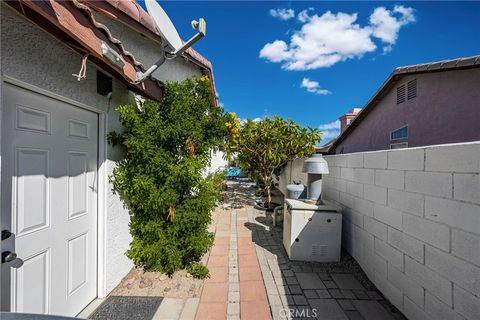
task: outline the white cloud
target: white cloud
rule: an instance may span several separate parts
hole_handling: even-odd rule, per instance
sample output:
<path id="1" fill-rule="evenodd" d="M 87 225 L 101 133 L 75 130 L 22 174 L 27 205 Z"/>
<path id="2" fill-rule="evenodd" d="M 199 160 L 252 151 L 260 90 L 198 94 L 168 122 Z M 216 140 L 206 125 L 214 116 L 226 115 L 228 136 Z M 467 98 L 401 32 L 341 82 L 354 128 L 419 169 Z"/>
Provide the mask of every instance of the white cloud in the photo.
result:
<path id="1" fill-rule="evenodd" d="M 350 14 L 341 12 L 335 13 L 328 11 L 320 16 L 316 14 L 309 15 L 309 10 L 302 10 L 297 17 L 299 21 L 303 23 L 301 29 L 294 32 L 288 43 L 283 40 L 276 40 L 265 45 L 260 52 L 260 57 L 276 63 L 282 63 L 282 68 L 289 70 L 308 70 L 329 67 L 341 61 L 356 58 L 361 58 L 364 54 L 375 51 L 377 47 L 373 40 L 378 39 L 385 44 L 383 52 L 388 52 L 397 40 L 399 31 L 401 27 L 415 20 L 413 9 L 401 6 L 395 6 L 392 11 L 382 7 L 376 8 L 370 17 L 369 24 L 362 26 L 357 22 L 357 13 Z"/>
<path id="2" fill-rule="evenodd" d="M 320 125 L 319 128 L 321 130 L 330 130 L 335 129 L 340 130 L 341 125 L 339 120 L 336 120 L 336 121 Z"/>
<path id="3" fill-rule="evenodd" d="M 248 121 L 246 120 L 250 120 L 254 122 L 257 122 L 262 120 L 262 118 L 258 117 L 252 119 L 251 118 L 247 118 L 239 119 L 241 125 L 242 125 Z"/>
<path id="4" fill-rule="evenodd" d="M 369 20 L 372 27 L 372 35 L 386 44 L 383 49 L 385 53 L 391 51 L 393 45 L 397 41 L 400 28 L 405 25 L 415 21 L 412 8 L 400 6 L 396 5 L 393 10 L 389 10 L 384 7 L 377 7 L 371 15 Z"/>
<path id="5" fill-rule="evenodd" d="M 305 9 L 298 13 L 297 18 L 300 22 L 304 23 L 311 19 L 310 18 L 309 11 L 313 11 L 315 9 L 311 8 L 307 8 L 309 9 Z"/>
<path id="6" fill-rule="evenodd" d="M 295 13 L 293 9 L 282 9 L 278 8 L 276 9 L 271 9 L 269 10 L 269 14 L 273 17 L 278 18 L 285 21 L 295 17 Z"/>
<path id="7" fill-rule="evenodd" d="M 301 87 L 306 89 L 308 92 L 317 94 L 318 95 L 326 95 L 331 94 L 331 91 L 324 89 L 321 88 L 319 82 L 311 80 L 308 78 L 303 78 L 302 82 L 301 83 Z"/>
<path id="8" fill-rule="evenodd" d="M 259 56 L 266 58 L 272 62 L 280 62 L 289 59 L 290 55 L 287 44 L 284 41 L 280 40 L 275 40 L 275 41 L 271 43 L 267 43 L 261 51 Z"/>
<path id="9" fill-rule="evenodd" d="M 340 122 L 341 121 L 337 120 L 336 121 L 320 125 L 319 129 L 322 133 L 322 138 L 326 139 L 335 138 L 340 134 Z"/>

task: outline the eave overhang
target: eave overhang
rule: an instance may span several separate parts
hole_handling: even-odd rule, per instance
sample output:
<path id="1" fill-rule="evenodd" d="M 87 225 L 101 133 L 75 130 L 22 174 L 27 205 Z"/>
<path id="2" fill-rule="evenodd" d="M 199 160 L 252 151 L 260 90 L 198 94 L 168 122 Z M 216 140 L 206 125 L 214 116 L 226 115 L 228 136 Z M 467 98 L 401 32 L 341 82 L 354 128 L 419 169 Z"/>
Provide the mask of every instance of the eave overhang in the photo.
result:
<path id="1" fill-rule="evenodd" d="M 88 54 L 88 59 L 123 82 L 130 90 L 143 95 L 151 99 L 160 101 L 163 96 L 163 86 L 161 82 L 150 78 L 145 81 L 141 84 L 134 84 L 137 77 L 137 71 L 144 71 L 142 65 L 136 61 L 134 57 L 123 49 L 121 42 L 113 40 L 108 30 L 104 30 L 98 25 L 95 22 L 88 7 L 76 7 L 79 3 L 75 0 L 71 1 L 53 0 L 24 0 L 22 1 L 6 1 L 7 4 L 57 38 L 71 48 L 83 55 Z M 123 66 L 119 66 L 102 54 L 102 44 L 106 44 L 111 49 L 115 51 L 117 55 L 122 58 L 124 62 Z"/>

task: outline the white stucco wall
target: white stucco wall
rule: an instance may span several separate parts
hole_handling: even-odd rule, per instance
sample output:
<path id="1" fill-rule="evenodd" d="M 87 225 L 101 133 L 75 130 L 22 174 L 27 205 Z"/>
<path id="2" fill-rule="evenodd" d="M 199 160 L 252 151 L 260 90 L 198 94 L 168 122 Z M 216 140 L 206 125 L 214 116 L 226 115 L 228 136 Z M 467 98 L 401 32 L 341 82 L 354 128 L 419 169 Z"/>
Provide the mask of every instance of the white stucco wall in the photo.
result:
<path id="1" fill-rule="evenodd" d="M 97 67 L 91 63 L 87 63 L 86 80 L 78 82 L 72 75 L 80 70 L 82 56 L 64 45 L 57 39 L 28 20 L 6 5 L 1 3 L 1 74 L 19 80 L 98 109 L 106 114 L 106 133 L 122 129 L 117 112 L 113 109 L 116 105 L 129 103 L 132 99 L 127 89 L 121 82 L 114 79 L 113 84 L 113 92 L 111 101 L 96 92 L 96 73 Z M 131 239 L 129 231 L 129 215 L 118 196 L 113 193 L 111 184 L 107 182 L 106 194 L 105 241 L 105 293 L 110 292 L 133 266 L 132 262 L 124 254 L 128 250 Z M 155 61 L 158 57 L 158 49 L 156 45 L 126 28 L 122 25 L 102 19 L 110 27 L 117 38 L 124 40 L 125 45 L 142 61 L 147 65 Z M 201 74 L 199 68 L 193 64 L 181 60 L 174 62 L 170 62 L 161 70 L 157 71 L 159 80 L 182 80 L 189 77 Z M 106 143 L 106 169 L 108 176 L 112 172 L 116 162 L 122 158 L 122 151 L 118 148 L 114 148 Z"/>
<path id="2" fill-rule="evenodd" d="M 78 72 L 81 64 L 82 57 L 78 54 L 64 45 L 54 37 L 26 19 L 4 4 L 2 4 L 1 23 L 1 40 L 3 44 L 1 54 L 1 66 L 2 76 L 8 76 L 98 109 L 107 113 L 106 133 L 122 127 L 118 120 L 118 115 L 114 110 L 114 106 L 129 102 L 128 90 L 122 83 L 114 79 L 113 86 L 112 101 L 96 93 L 96 75 L 97 67 L 91 63 L 87 64 L 86 80 L 78 81 L 71 74 Z M 129 216 L 118 197 L 113 194 L 111 184 L 107 183 L 106 199 L 107 203 L 105 239 L 105 283 L 106 293 L 110 292 L 122 278 L 131 268 L 133 264 L 124 254 L 127 249 L 131 239 L 128 228 Z M 108 175 L 116 160 L 121 157 L 121 152 L 107 144 L 106 146 Z"/>
<path id="3" fill-rule="evenodd" d="M 210 155 L 211 159 L 209 167 L 204 171 L 205 176 L 209 174 L 213 173 L 226 169 L 228 163 L 224 158 L 224 152 L 220 151 L 216 151 L 216 152 L 212 151 Z"/>
<path id="4" fill-rule="evenodd" d="M 148 68 L 156 62 L 160 57 L 162 53 L 161 46 L 158 44 L 137 33 L 131 31 L 131 29 L 119 22 L 107 18 L 99 14 L 95 14 L 96 19 L 107 26 L 114 37 L 120 39 L 126 50 L 132 53 L 138 61 L 142 62 L 145 68 Z M 153 73 L 152 76 L 161 81 L 181 81 L 196 75 L 201 75 L 200 69 L 189 62 L 184 57 L 180 57 L 172 60 L 168 60 Z"/>

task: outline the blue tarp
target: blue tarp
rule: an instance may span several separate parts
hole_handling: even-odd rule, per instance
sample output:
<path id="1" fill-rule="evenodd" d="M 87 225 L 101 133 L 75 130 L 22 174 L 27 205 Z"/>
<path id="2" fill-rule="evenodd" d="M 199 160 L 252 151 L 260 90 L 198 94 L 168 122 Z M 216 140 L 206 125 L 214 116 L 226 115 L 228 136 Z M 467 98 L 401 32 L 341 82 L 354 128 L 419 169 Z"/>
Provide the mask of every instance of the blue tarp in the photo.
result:
<path id="1" fill-rule="evenodd" d="M 226 177 L 229 178 L 238 177 L 241 173 L 241 169 L 237 167 L 230 167 L 227 172 Z"/>

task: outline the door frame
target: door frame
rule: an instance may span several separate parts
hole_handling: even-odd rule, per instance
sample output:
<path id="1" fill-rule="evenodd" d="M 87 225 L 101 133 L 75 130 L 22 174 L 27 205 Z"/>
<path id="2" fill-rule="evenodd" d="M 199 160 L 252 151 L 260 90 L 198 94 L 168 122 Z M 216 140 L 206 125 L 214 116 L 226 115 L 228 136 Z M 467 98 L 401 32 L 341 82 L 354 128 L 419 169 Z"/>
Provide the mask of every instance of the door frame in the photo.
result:
<path id="1" fill-rule="evenodd" d="M 8 84 L 13 85 L 44 96 L 48 97 L 97 114 L 98 118 L 97 165 L 97 206 L 97 266 L 96 270 L 97 278 L 97 298 L 102 298 L 106 297 L 106 230 L 107 208 L 107 190 L 108 182 L 106 157 L 107 145 L 106 139 L 107 131 L 107 115 L 105 111 L 85 104 L 60 95 L 14 78 L 4 74 L 0 75 L 0 92 L 1 96 L 0 111 L 0 142 L 2 137 L 3 109 L 4 94 L 3 85 Z M 2 156 L 0 147 L 0 176 L 1 174 L 1 162 Z M 7 292 L 11 298 L 12 289 Z M 1 196 L 1 188 L 0 191 L 0 201 L 2 201 Z"/>

